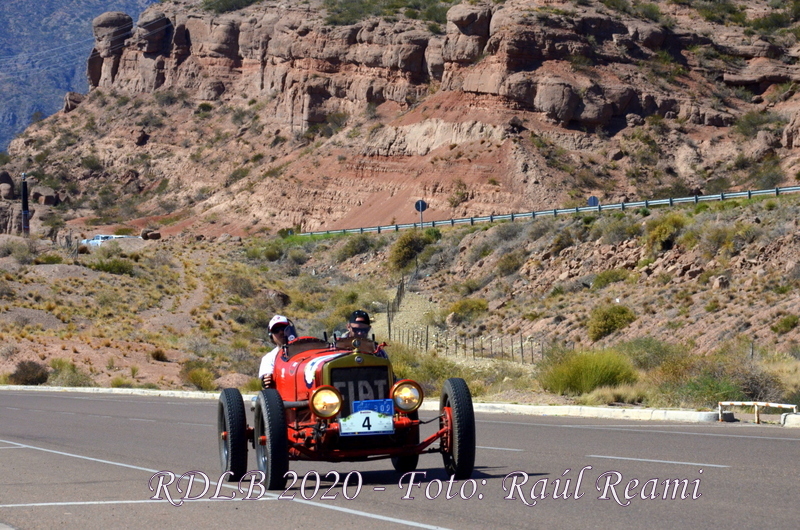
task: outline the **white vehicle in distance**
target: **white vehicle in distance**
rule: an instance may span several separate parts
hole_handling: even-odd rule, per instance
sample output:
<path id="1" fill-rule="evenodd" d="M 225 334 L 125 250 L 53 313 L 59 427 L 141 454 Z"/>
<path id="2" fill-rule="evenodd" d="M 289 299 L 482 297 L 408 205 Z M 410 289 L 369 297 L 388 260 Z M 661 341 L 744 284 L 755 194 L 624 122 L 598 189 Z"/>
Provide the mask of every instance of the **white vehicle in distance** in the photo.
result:
<path id="1" fill-rule="evenodd" d="M 138 236 L 120 235 L 97 235 L 93 237 L 94 238 L 81 240 L 80 244 L 92 247 L 99 247 L 103 243 L 107 241 L 112 240 L 127 238 L 138 238 Z"/>

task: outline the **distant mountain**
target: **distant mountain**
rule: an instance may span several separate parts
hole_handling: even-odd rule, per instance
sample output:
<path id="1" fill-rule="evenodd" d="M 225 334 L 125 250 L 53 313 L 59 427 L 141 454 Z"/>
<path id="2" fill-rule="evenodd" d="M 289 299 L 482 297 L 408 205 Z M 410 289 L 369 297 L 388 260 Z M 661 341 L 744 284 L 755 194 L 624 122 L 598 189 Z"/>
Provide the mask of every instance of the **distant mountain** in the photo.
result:
<path id="1" fill-rule="evenodd" d="M 137 21 L 140 12 L 157 0 L 38 0 L 34 2 L 27 0 L 1 0 L 0 5 L 0 151 L 4 151 L 12 138 L 30 124 L 33 118 L 49 116 L 61 108 L 64 94 L 69 91 L 86 92 L 88 88 L 86 73 L 87 60 L 94 41 L 91 26 L 92 19 L 106 11 L 123 11 Z"/>

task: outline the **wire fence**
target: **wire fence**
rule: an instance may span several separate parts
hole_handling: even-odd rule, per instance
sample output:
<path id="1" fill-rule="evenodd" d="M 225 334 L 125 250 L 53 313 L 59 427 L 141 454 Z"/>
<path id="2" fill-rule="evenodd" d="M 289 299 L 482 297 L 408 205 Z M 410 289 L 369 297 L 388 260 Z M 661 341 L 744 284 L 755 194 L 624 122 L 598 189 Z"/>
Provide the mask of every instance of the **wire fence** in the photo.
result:
<path id="1" fill-rule="evenodd" d="M 533 364 L 545 358 L 549 351 L 556 345 L 569 349 L 574 349 L 575 344 L 571 342 L 560 343 L 540 336 L 518 334 L 502 336 L 483 335 L 476 337 L 464 337 L 454 333 L 429 326 L 423 328 L 397 329 L 389 332 L 389 340 L 429 353 L 434 350 L 439 355 L 469 358 L 484 358 L 504 360 Z"/>
<path id="2" fill-rule="evenodd" d="M 737 192 L 727 192 L 711 195 L 697 195 L 686 197 L 616 203 L 612 204 L 569 208 L 558 208 L 536 211 L 474 217 L 470 217 L 426 222 L 365 227 L 347 229 L 304 232 L 298 235 L 302 236 L 340 234 L 352 234 L 372 232 L 380 233 L 415 228 L 430 228 L 489 222 L 510 221 L 548 217 L 557 217 L 561 215 L 599 212 L 611 210 L 621 210 L 662 206 L 667 206 L 671 207 L 676 205 L 745 198 L 749 199 L 760 196 L 778 196 L 783 194 L 800 192 L 800 186 L 793 186 Z"/>

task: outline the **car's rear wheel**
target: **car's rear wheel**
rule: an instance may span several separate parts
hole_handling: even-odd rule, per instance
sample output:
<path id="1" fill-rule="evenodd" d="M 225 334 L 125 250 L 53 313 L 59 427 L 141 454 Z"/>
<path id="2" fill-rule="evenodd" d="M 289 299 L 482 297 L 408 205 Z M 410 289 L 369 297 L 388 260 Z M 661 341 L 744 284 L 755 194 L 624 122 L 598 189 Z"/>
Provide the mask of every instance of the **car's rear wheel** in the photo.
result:
<path id="1" fill-rule="evenodd" d="M 222 472 L 232 472 L 228 480 L 233 481 L 239 481 L 247 470 L 247 428 L 245 410 L 241 393 L 236 388 L 225 388 L 220 395 L 218 405 L 218 428 L 220 457 Z"/>
<path id="2" fill-rule="evenodd" d="M 445 433 L 441 442 L 441 450 L 445 469 L 448 475 L 454 475 L 456 480 L 462 480 L 470 478 L 474 468 L 476 446 L 475 425 L 474 413 L 470 391 L 465 381 L 460 378 L 451 378 L 445 381 L 440 400 L 440 429 L 445 427 Z"/>
<path id="3" fill-rule="evenodd" d="M 415 454 L 411 455 L 403 455 L 390 458 L 394 468 L 397 472 L 404 473 L 416 470 L 417 466 L 418 466 L 419 454 Z M 420 441 L 419 425 L 412 427 L 408 435 L 404 441 L 404 445 L 418 445 Z M 417 410 L 407 415 L 411 420 L 419 420 L 419 414 Z"/>
<path id="4" fill-rule="evenodd" d="M 286 482 L 285 474 L 288 470 L 288 447 L 287 428 L 283 401 L 276 389 L 264 389 L 258 396 L 255 417 L 254 427 L 256 462 L 258 467 L 265 475 L 264 485 L 268 490 L 284 489 Z"/>

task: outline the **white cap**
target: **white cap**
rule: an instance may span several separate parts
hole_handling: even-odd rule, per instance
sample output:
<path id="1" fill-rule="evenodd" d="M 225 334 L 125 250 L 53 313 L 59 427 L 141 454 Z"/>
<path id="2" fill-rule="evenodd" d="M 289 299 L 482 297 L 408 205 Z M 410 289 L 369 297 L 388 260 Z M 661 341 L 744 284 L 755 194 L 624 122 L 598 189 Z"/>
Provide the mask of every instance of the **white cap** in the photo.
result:
<path id="1" fill-rule="evenodd" d="M 289 325 L 290 321 L 284 316 L 280 315 L 276 315 L 274 316 L 273 316 L 269 323 L 269 330 L 270 332 L 273 328 L 273 327 L 279 324 Z"/>

